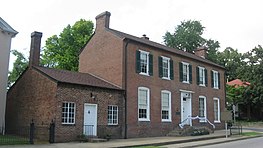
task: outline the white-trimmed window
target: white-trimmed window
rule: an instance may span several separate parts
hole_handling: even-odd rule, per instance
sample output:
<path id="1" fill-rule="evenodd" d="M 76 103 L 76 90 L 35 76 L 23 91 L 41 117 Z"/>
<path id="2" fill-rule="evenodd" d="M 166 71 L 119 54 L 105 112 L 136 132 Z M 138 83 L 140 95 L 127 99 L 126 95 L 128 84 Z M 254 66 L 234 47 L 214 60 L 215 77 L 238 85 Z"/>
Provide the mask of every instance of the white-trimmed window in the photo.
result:
<path id="1" fill-rule="evenodd" d="M 183 67 L 183 82 L 189 83 L 189 63 L 183 63 L 185 62 L 182 63 Z"/>
<path id="2" fill-rule="evenodd" d="M 204 67 L 198 67 L 198 76 L 199 76 L 198 80 L 198 84 L 201 86 L 205 86 L 206 84 L 206 71 Z"/>
<path id="3" fill-rule="evenodd" d="M 75 103 L 73 102 L 63 102 L 62 105 L 62 124 L 75 124 Z"/>
<path id="4" fill-rule="evenodd" d="M 166 79 L 170 79 L 170 58 L 164 57 L 162 57 L 162 66 L 163 70 L 162 68 L 163 74 L 163 78 Z"/>
<path id="5" fill-rule="evenodd" d="M 169 121 L 170 123 L 171 119 L 171 92 L 166 90 L 162 90 L 161 93 L 161 104 L 162 106 L 161 105 L 162 112 L 161 110 L 162 121 Z"/>
<path id="6" fill-rule="evenodd" d="M 206 97 L 204 96 L 199 96 L 199 117 L 206 118 Z M 202 120 L 198 120 L 201 122 L 206 122 L 206 120 L 200 119 Z"/>
<path id="7" fill-rule="evenodd" d="M 214 122 L 219 123 L 220 123 L 220 102 L 219 98 L 213 98 L 214 106 Z"/>
<path id="8" fill-rule="evenodd" d="M 191 84 L 192 82 L 192 65 L 188 63 L 184 62 L 180 62 L 179 65 L 180 78 L 179 76 L 180 80 L 180 82 L 187 83 Z"/>
<path id="9" fill-rule="evenodd" d="M 140 51 L 140 69 L 141 67 L 140 72 L 141 70 L 140 74 L 144 74 L 149 75 L 148 71 L 149 67 L 149 53 L 144 51 Z"/>
<path id="10" fill-rule="evenodd" d="M 150 90 L 148 88 L 144 87 L 139 87 L 138 90 L 138 120 L 141 121 L 150 121 Z"/>
<path id="11" fill-rule="evenodd" d="M 216 71 L 212 70 L 212 87 L 216 89 L 219 89 L 219 75 L 218 71 Z"/>
<path id="12" fill-rule="evenodd" d="M 108 108 L 108 125 L 118 125 L 118 106 L 114 105 L 109 105 Z"/>

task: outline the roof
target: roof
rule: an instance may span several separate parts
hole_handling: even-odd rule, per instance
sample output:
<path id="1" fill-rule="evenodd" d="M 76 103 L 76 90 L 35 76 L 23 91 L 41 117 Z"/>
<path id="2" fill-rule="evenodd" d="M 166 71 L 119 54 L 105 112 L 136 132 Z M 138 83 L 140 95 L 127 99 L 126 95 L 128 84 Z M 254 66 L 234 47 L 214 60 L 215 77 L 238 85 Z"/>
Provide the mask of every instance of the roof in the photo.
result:
<path id="1" fill-rule="evenodd" d="M 110 32 L 123 39 L 127 39 L 131 40 L 148 45 L 154 47 L 161 49 L 165 51 L 167 51 L 175 54 L 189 58 L 202 62 L 215 66 L 219 67 L 220 68 L 225 69 L 224 67 L 209 60 L 203 58 L 191 53 L 186 52 L 172 48 L 166 46 L 149 40 L 140 38 L 135 36 L 124 33 L 110 28 L 106 28 L 106 30 Z"/>
<path id="2" fill-rule="evenodd" d="M 0 17 L 0 29 L 6 32 L 14 34 L 13 35 L 13 38 L 18 32 L 15 30 L 7 23 Z"/>
<path id="3" fill-rule="evenodd" d="M 35 69 L 39 71 L 45 75 L 53 79 L 58 82 L 65 83 L 90 86 L 105 88 L 120 90 L 122 90 L 121 88 L 115 85 L 100 78 L 95 76 L 88 73 L 83 73 L 70 71 L 66 70 L 62 70 L 51 68 L 42 67 L 38 67 L 34 66 L 34 70 Z"/>
<path id="4" fill-rule="evenodd" d="M 247 86 L 251 84 L 248 82 L 241 81 L 240 79 L 236 79 L 234 80 L 233 80 L 229 82 L 227 82 L 227 85 L 236 86 Z"/>

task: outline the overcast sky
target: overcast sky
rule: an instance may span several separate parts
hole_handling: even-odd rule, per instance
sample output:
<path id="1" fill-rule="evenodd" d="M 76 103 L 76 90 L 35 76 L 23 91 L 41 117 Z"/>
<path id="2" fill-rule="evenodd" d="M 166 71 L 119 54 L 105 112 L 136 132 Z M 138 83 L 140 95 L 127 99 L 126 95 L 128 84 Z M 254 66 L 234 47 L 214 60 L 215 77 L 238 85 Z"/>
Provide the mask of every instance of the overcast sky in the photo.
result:
<path id="1" fill-rule="evenodd" d="M 200 21 L 205 28 L 204 37 L 208 39 L 210 38 L 220 42 L 221 51 L 227 47 L 231 47 L 237 49 L 242 53 L 250 50 L 258 45 L 263 45 L 263 0 L 4 0 L 1 1 L 0 16 L 16 30 L 19 32 L 14 39 L 13 37 L 11 49 L 16 49 L 28 55 L 30 44 L 30 36 L 31 32 L 36 31 L 43 32 L 42 43 L 43 47 L 47 38 L 53 35 L 57 35 L 69 24 L 73 25 L 77 21 L 81 19 L 91 20 L 95 23 L 95 17 L 102 12 L 107 11 L 111 12 L 110 27 L 117 30 L 140 37 L 145 33 L 154 42 L 163 43 L 163 36 L 166 31 L 173 32 L 175 27 L 182 21 L 191 19 Z M 15 57 L 11 56 L 11 65 Z"/>

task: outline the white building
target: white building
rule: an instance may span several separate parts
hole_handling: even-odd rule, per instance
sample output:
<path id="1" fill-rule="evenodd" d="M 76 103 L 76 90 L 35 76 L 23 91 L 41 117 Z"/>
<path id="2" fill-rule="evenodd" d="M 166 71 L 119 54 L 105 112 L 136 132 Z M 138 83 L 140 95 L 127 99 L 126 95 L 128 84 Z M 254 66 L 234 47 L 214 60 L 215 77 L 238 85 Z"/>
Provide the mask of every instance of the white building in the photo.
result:
<path id="1" fill-rule="evenodd" d="M 9 62 L 10 52 L 11 40 L 18 32 L 16 31 L 0 17 L 0 133 L 4 133 L 5 121 L 5 117 L 6 99 L 7 88 L 8 72 Z"/>

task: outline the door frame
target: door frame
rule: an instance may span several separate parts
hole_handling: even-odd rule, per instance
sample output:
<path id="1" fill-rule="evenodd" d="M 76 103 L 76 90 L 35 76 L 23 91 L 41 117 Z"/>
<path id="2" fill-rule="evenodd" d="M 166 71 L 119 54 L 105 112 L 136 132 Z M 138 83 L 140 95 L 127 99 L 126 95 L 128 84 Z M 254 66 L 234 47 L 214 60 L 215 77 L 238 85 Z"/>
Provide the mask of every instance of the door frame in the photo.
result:
<path id="1" fill-rule="evenodd" d="M 97 137 L 97 119 L 98 115 L 97 117 L 98 110 L 97 106 L 99 106 L 97 104 L 85 103 L 84 104 L 84 111 L 83 116 L 84 114 L 83 119 L 83 134 L 85 134 L 85 127 L 84 129 L 85 121 L 85 110 L 87 106 L 95 106 L 95 119 L 94 132 L 93 132 L 95 137 L 96 135 Z"/>
<path id="2" fill-rule="evenodd" d="M 181 123 L 183 120 L 183 94 L 185 93 L 189 93 L 190 97 L 189 95 L 189 108 L 190 116 L 192 116 L 192 94 L 193 92 L 192 91 L 180 90 L 181 94 Z M 192 126 L 192 120 L 190 120 L 189 123 L 190 126 Z"/>

